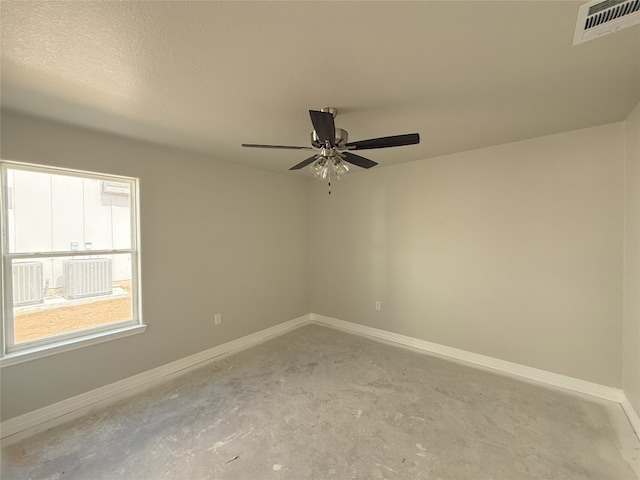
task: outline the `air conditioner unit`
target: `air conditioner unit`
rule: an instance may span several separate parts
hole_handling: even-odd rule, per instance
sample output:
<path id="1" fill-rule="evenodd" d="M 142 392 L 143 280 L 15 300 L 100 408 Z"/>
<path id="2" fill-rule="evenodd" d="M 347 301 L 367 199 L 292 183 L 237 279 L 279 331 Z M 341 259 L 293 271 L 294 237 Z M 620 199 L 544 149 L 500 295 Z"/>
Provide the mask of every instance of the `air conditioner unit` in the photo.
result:
<path id="1" fill-rule="evenodd" d="M 108 295 L 112 293 L 112 260 L 108 258 L 98 258 L 94 259 L 63 260 L 64 298 L 71 299 L 103 295 Z"/>
<path id="2" fill-rule="evenodd" d="M 22 262 L 18 263 L 13 263 L 12 267 L 13 291 L 13 306 L 20 306 L 38 304 L 44 302 L 43 269 L 43 262 Z"/>
<path id="3" fill-rule="evenodd" d="M 574 36 L 573 46 L 601 36 L 609 34 L 630 26 L 640 24 L 640 0 L 595 0 L 580 6 Z"/>

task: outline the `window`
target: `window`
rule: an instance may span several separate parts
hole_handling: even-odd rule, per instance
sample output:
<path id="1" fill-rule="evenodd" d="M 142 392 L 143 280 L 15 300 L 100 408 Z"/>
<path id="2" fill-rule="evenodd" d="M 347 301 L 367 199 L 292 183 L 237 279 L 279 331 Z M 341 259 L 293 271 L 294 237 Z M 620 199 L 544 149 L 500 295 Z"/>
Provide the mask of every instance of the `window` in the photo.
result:
<path id="1" fill-rule="evenodd" d="M 10 363 L 142 331 L 139 300 L 137 198 L 137 179 L 2 161 L 1 194 L 2 226 L 2 309 L 3 315 L 2 364 Z"/>

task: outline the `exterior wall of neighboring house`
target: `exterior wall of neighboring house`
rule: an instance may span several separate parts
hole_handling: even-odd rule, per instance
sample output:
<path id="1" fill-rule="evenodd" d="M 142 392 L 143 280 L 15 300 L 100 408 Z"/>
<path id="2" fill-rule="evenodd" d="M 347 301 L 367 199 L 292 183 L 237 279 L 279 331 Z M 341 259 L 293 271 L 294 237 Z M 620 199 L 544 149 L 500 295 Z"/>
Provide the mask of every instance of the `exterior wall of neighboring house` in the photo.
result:
<path id="1" fill-rule="evenodd" d="M 9 249 L 15 252 L 77 251 L 83 259 L 108 258 L 110 267 L 108 278 L 115 282 L 131 279 L 130 261 L 122 255 L 91 255 L 91 251 L 129 247 L 131 230 L 129 188 L 128 184 L 109 182 L 103 180 L 20 170 L 9 170 L 7 184 L 10 193 L 8 200 Z M 42 282 L 41 287 L 50 292 L 63 288 L 65 283 L 64 262 L 70 258 L 38 259 L 42 266 L 42 276 L 30 280 Z M 17 269 L 14 274 L 19 275 L 25 270 Z"/>

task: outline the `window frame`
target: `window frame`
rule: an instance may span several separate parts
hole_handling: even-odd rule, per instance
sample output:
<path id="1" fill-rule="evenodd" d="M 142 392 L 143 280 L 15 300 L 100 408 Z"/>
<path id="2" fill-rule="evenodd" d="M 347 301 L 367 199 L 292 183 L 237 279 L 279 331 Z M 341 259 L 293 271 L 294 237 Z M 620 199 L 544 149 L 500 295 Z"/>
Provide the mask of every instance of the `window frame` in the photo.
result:
<path id="1" fill-rule="evenodd" d="M 132 177 L 5 160 L 0 160 L 0 214 L 2 218 L 0 236 L 0 276 L 2 283 L 0 294 L 0 310 L 2 317 L 0 332 L 0 366 L 5 366 L 86 346 L 130 335 L 144 332 L 147 326 L 142 322 L 140 268 L 139 179 Z M 130 187 L 129 200 L 130 216 L 130 248 L 95 249 L 35 252 L 9 252 L 9 206 L 7 170 L 19 170 L 76 177 L 111 182 L 127 183 Z M 102 255 L 122 255 L 130 255 L 131 263 L 131 305 L 132 317 L 128 319 L 18 343 L 14 342 L 12 262 L 16 260 L 36 260 L 46 258 L 95 256 Z"/>

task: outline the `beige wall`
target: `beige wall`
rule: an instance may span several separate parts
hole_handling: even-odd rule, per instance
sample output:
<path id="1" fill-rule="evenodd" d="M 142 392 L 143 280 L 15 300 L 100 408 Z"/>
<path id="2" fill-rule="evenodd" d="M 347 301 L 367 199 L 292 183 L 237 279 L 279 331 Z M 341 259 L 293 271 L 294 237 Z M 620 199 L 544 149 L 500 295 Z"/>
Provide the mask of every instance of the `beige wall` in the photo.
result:
<path id="1" fill-rule="evenodd" d="M 336 182 L 330 198 L 324 185 L 313 182 L 310 195 L 311 273 L 311 307 L 313 312 L 614 387 L 621 387 L 623 208 L 624 124 L 619 123 L 551 136 L 358 173 Z M 382 312 L 373 310 L 376 301 L 382 301 Z"/>
<path id="2" fill-rule="evenodd" d="M 638 104 L 626 120 L 625 141 L 626 150 L 625 175 L 625 243 L 624 272 L 624 310 L 623 333 L 623 389 L 636 413 L 640 416 L 640 104 Z"/>
<path id="3" fill-rule="evenodd" d="M 639 226 L 640 172 L 637 133 L 640 124 L 638 106 L 625 122 L 357 173 L 335 183 L 330 197 L 325 184 L 262 172 L 186 153 L 6 112 L 2 115 L 2 158 L 140 177 L 144 320 L 149 326 L 145 333 L 1 369 L 3 420 L 127 377 L 298 316 L 310 311 L 618 388 L 622 386 L 638 411 L 639 397 Z M 223 312 L 223 326 L 213 328 L 212 314 Z M 374 311 L 374 301 L 382 301 L 382 312 Z M 626 198 L 623 192 L 626 144 Z M 626 293 L 623 334 L 623 286 Z"/>
<path id="4" fill-rule="evenodd" d="M 2 367 L 2 421 L 10 418 L 173 361 L 242 336 L 308 313 L 308 198 L 307 181 L 246 168 L 200 156 L 62 125 L 8 112 L 2 112 L 1 158 L 139 177 L 141 190 L 142 286 L 143 317 L 149 328 L 144 333 L 8 367 Z M 213 327 L 213 314 L 220 312 L 223 316 L 222 326 Z"/>

